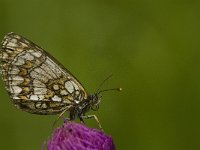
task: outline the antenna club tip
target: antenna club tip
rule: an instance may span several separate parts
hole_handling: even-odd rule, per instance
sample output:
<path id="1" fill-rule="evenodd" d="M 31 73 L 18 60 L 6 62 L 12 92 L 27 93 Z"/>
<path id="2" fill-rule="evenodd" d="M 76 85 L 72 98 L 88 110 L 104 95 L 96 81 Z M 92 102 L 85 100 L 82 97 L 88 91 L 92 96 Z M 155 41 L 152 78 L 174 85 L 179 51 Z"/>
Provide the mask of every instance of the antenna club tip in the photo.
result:
<path id="1" fill-rule="evenodd" d="M 122 88 L 118 88 L 118 91 L 122 91 Z"/>

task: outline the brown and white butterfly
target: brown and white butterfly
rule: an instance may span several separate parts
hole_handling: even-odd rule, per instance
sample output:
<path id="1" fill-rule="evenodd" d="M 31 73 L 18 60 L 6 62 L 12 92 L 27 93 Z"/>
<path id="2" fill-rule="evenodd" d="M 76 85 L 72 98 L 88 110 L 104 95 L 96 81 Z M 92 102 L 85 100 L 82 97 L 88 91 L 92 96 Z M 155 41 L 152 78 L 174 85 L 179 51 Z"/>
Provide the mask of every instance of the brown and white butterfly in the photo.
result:
<path id="1" fill-rule="evenodd" d="M 30 113 L 43 115 L 58 114 L 62 115 L 64 112 L 68 111 L 70 115 L 69 118 L 70 120 L 74 120 L 78 117 L 82 122 L 84 118 L 95 118 L 98 123 L 100 128 L 102 128 L 96 116 L 94 115 L 85 116 L 85 113 L 91 109 L 95 110 L 98 109 L 99 104 L 100 100 L 100 91 L 92 95 L 88 94 L 80 82 L 65 68 L 54 58 L 44 50 L 32 42 L 21 36 L 17 34 L 12 32 L 7 34 L 4 38 L 1 45 L 0 56 L 2 77 L 5 82 L 5 86 L 9 94 L 12 101 L 16 107 L 22 110 Z"/>

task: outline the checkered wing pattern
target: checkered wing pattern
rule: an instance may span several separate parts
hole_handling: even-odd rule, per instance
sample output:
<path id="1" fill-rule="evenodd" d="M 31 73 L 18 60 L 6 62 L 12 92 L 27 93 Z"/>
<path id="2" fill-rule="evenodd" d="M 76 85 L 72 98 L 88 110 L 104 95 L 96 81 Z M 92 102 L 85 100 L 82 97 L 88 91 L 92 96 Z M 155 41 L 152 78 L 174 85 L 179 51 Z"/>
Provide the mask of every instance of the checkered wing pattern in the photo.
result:
<path id="1" fill-rule="evenodd" d="M 0 52 L 1 66 L 2 77 L 5 82 L 6 88 L 14 104 L 19 108 L 23 110 L 31 113 L 42 114 L 56 114 L 62 112 L 68 106 L 72 106 L 78 103 L 87 98 L 87 93 L 79 81 L 66 69 L 60 64 L 49 54 L 41 48 L 35 44 L 21 36 L 17 34 L 13 33 L 9 33 L 3 39 Z"/>

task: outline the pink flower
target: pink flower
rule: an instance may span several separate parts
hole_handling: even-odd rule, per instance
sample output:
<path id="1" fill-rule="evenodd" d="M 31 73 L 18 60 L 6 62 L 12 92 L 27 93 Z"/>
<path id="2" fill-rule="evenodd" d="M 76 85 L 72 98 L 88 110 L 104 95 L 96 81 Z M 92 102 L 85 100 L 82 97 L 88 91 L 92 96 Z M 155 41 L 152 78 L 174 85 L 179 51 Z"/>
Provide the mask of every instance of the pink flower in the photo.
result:
<path id="1" fill-rule="evenodd" d="M 80 124 L 73 122 L 65 122 L 63 126 L 56 129 L 53 133 L 52 138 L 47 141 L 47 150 L 115 150 L 115 146 L 111 137 L 106 135 L 104 132 L 96 129 L 89 128 L 82 124 Z"/>

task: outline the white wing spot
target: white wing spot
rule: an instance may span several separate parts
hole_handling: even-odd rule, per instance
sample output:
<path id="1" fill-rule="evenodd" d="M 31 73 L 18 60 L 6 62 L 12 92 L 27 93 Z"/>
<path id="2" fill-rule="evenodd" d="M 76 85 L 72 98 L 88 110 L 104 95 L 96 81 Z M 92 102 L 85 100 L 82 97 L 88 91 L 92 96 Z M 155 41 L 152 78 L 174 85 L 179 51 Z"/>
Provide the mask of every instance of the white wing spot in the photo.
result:
<path id="1" fill-rule="evenodd" d="M 46 103 L 42 103 L 41 108 L 45 108 L 43 109 L 47 108 L 47 107 Z"/>
<path id="2" fill-rule="evenodd" d="M 20 36 L 15 34 L 16 35 L 13 35 L 15 38 L 20 39 L 22 38 Z"/>
<path id="3" fill-rule="evenodd" d="M 21 93 L 22 89 L 18 86 L 11 86 L 10 91 L 11 89 L 11 93 L 16 93 L 14 94 Z"/>
<path id="4" fill-rule="evenodd" d="M 75 99 L 75 103 L 77 104 L 81 101 L 76 100 Z"/>
<path id="5" fill-rule="evenodd" d="M 58 101 L 59 103 L 62 99 L 56 95 L 53 97 L 52 98 L 53 101 Z"/>
<path id="6" fill-rule="evenodd" d="M 54 84 L 53 87 L 54 90 L 59 90 L 59 86 L 56 84 Z"/>
<path id="7" fill-rule="evenodd" d="M 19 68 L 18 68 L 14 66 L 10 71 L 11 72 L 7 72 L 9 73 L 7 74 L 16 75 L 19 73 Z"/>
<path id="8" fill-rule="evenodd" d="M 11 80 L 19 80 L 24 81 L 24 78 L 20 76 L 15 76 L 11 78 L 13 79 Z"/>
<path id="9" fill-rule="evenodd" d="M 36 94 L 41 95 L 39 94 L 43 95 L 47 93 L 47 89 L 45 88 L 34 88 L 34 94 L 38 95 Z"/>
<path id="10" fill-rule="evenodd" d="M 24 47 L 28 47 L 27 44 L 21 42 L 21 45 Z"/>
<path id="11" fill-rule="evenodd" d="M 25 64 L 24 58 L 23 60 L 21 57 L 17 57 L 17 59 L 12 63 L 15 65 L 21 65 Z"/>
<path id="12" fill-rule="evenodd" d="M 37 95 L 31 95 L 30 98 L 30 100 L 33 100 L 38 101 L 39 99 Z"/>
<path id="13" fill-rule="evenodd" d="M 26 55 L 20 56 L 24 59 L 29 60 L 34 60 L 34 57 L 29 53 L 24 54 Z"/>
<path id="14" fill-rule="evenodd" d="M 78 90 L 79 89 L 77 85 L 77 83 L 76 85 L 74 81 L 71 81 L 75 89 Z"/>
<path id="15" fill-rule="evenodd" d="M 33 70 L 30 74 L 32 78 L 34 78 L 40 80 L 45 83 L 48 81 L 48 78 L 47 78 L 41 74 L 38 73 Z"/>
<path id="16" fill-rule="evenodd" d="M 71 94 L 74 90 L 74 87 L 71 81 L 67 81 L 66 83 L 65 81 L 65 87 Z"/>
<path id="17" fill-rule="evenodd" d="M 10 48 L 14 47 L 18 47 L 18 44 L 10 42 L 7 44 L 7 47 L 12 47 Z"/>
<path id="18" fill-rule="evenodd" d="M 2 45 L 5 46 L 8 40 L 6 38 L 6 40 L 2 42 Z"/>
<path id="19" fill-rule="evenodd" d="M 6 52 L 2 52 L 2 57 L 1 55 L 2 59 L 7 59 L 8 58 L 8 54 Z"/>
<path id="20" fill-rule="evenodd" d="M 20 72 L 19 68 L 14 66 L 10 72 L 8 73 L 11 74 L 18 74 Z"/>
<path id="21" fill-rule="evenodd" d="M 74 94 L 79 95 L 80 92 L 78 90 L 74 92 L 76 93 Z"/>
<path id="22" fill-rule="evenodd" d="M 69 93 L 65 90 L 61 90 L 60 94 L 63 95 L 67 95 Z"/>
<path id="23" fill-rule="evenodd" d="M 14 101 L 15 100 L 20 99 L 22 99 L 17 96 L 13 96 Z"/>
<path id="24" fill-rule="evenodd" d="M 52 79 L 52 77 L 46 72 L 42 69 L 41 68 L 37 68 L 33 70 L 38 73 L 39 74 L 40 74 L 49 79 Z"/>
<path id="25" fill-rule="evenodd" d="M 53 78 L 57 78 L 57 76 L 60 77 L 60 75 L 56 72 L 54 72 L 54 70 L 49 68 L 49 66 L 47 66 L 44 62 L 40 67 L 48 72 L 48 74 L 52 76 Z"/>
<path id="26" fill-rule="evenodd" d="M 44 95 L 39 95 L 38 98 L 39 96 L 39 100 L 43 100 L 44 99 Z"/>
<path id="27" fill-rule="evenodd" d="M 37 52 L 33 52 L 32 54 L 37 57 L 41 57 L 42 53 L 38 51 Z"/>
<path id="28" fill-rule="evenodd" d="M 46 85 L 40 81 L 36 79 L 34 79 L 33 82 L 33 86 L 38 87 L 46 87 Z"/>
<path id="29" fill-rule="evenodd" d="M 10 85 L 18 85 L 24 82 L 24 78 L 23 78 L 19 76 L 12 76 L 14 77 L 9 77 L 10 83 Z"/>
<path id="30" fill-rule="evenodd" d="M 12 39 L 11 42 L 13 43 L 17 43 L 17 39 Z"/>
<path id="31" fill-rule="evenodd" d="M 62 73 L 60 67 L 56 64 L 48 57 L 47 58 L 45 62 L 46 66 L 51 69 L 52 69 L 55 74 L 56 72 L 56 74 L 58 77 L 62 75 Z"/>
<path id="32" fill-rule="evenodd" d="M 41 108 L 41 103 L 36 103 L 35 107 L 37 108 Z"/>

